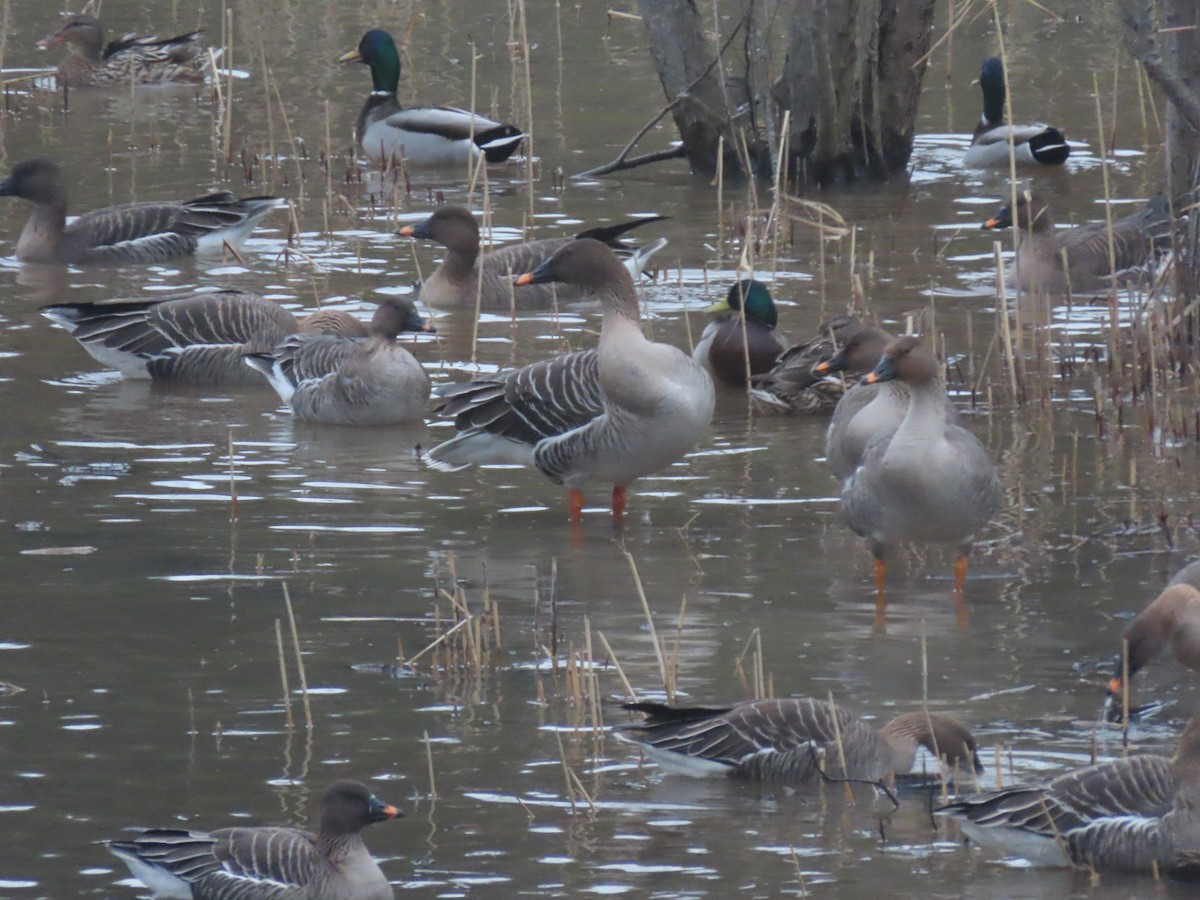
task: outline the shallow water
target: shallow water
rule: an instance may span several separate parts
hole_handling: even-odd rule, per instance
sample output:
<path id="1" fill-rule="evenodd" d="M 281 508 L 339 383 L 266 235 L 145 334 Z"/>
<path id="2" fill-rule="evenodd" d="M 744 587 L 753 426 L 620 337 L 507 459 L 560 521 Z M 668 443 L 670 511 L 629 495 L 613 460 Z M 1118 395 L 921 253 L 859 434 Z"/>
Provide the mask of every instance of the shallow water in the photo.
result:
<path id="1" fill-rule="evenodd" d="M 12 200 L 0 236 L 0 556 L 7 585 L 0 610 L 0 680 L 25 689 L 0 699 L 0 897 L 138 896 L 122 867 L 94 844 L 132 825 L 302 821 L 331 777 L 362 777 L 409 818 L 370 830 L 369 842 L 396 888 L 429 896 L 492 895 L 776 896 L 1117 897 L 1144 895 L 1147 881 L 1026 870 L 963 848 L 916 788 L 889 814 L 862 788 L 850 807 L 838 788 L 803 792 L 663 777 L 618 740 L 599 738 L 560 663 L 592 641 L 605 725 L 620 723 L 621 682 L 604 641 L 639 694 L 654 696 L 662 684 L 630 556 L 687 700 L 714 703 L 744 698 L 757 646 L 775 694 L 828 696 L 880 721 L 928 700 L 972 725 L 984 746 L 985 784 L 1029 779 L 1120 751 L 1119 735 L 1097 728 L 1104 680 L 1126 615 L 1150 599 L 1195 548 L 1196 442 L 1149 439 L 1145 411 L 1130 406 L 1097 437 L 1094 368 L 1082 363 L 1033 391 L 1047 401 L 1014 408 L 997 364 L 992 236 L 978 230 L 1006 188 L 1001 176 L 956 165 L 978 110 L 977 63 L 996 43 L 982 20 L 955 36 L 951 85 L 942 48 L 928 71 L 911 181 L 821 194 L 857 229 L 855 264 L 873 314 L 899 328 L 906 312 L 932 303 L 947 351 L 979 388 L 965 418 L 1003 466 L 1004 508 L 973 557 L 964 624 L 953 609 L 948 555 L 912 552 L 894 566 L 886 621 L 876 621 L 869 556 L 837 520 L 837 485 L 822 466 L 824 420 L 754 415 L 736 391 L 722 394 L 710 437 L 679 465 L 634 485 L 626 531 L 613 534 L 602 491 L 593 491 L 581 533 L 568 534 L 562 492 L 532 472 L 500 468 L 446 475 L 421 466 L 414 450 L 447 436 L 446 425 L 353 430 L 294 423 L 269 390 L 180 389 L 119 380 L 37 314 L 38 305 L 209 285 L 253 288 L 299 310 L 321 303 L 367 313 L 381 294 L 407 290 L 438 254 L 391 235 L 399 222 L 422 219 L 436 194 L 462 200 L 465 181 L 422 173 L 389 210 L 341 176 L 367 70 L 331 62 L 377 22 L 400 34 L 416 9 L 402 96 L 464 105 L 471 99 L 466 19 L 477 45 L 481 106 L 517 120 L 504 4 L 306 3 L 235 3 L 234 83 L 234 157 L 303 135 L 308 155 L 259 164 L 255 182 L 215 161 L 210 88 L 71 93 L 67 115 L 57 94 L 16 87 L 2 119 L 6 163 L 45 153 L 67 165 L 74 209 L 230 187 L 245 194 L 273 191 L 295 200 L 301 254 L 285 252 L 285 217 L 268 220 L 237 259 L 111 270 L 33 272 L 11 259 L 26 209 Z M 747 198 L 690 178 L 676 163 L 554 189 L 550 172 L 577 172 L 609 160 L 663 102 L 639 25 L 589 8 L 539 6 L 529 12 L 539 181 L 530 197 L 519 165 L 492 167 L 490 206 L 505 238 L 532 221 L 539 237 L 644 212 L 673 217 L 645 230 L 672 240 L 643 299 L 652 334 L 685 346 L 735 272 L 734 230 Z M 1091 74 L 1099 75 L 1110 115 L 1115 40 L 1110 10 L 1076 0 L 1058 25 L 1021 3 L 1008 41 L 1017 109 L 1056 120 L 1077 145 L 1067 175 L 1038 175 L 1064 222 L 1100 218 L 1102 188 Z M 483 316 L 476 345 L 469 313 L 437 310 L 439 334 L 414 350 L 441 381 L 594 342 L 598 309 L 585 303 L 556 313 Z M 797 226 L 773 273 L 783 330 L 797 340 L 848 302 L 849 242 L 820 248 L 812 230 Z M 497 605 L 501 637 L 480 671 L 441 667 L 430 652 L 410 672 L 379 669 L 410 658 L 446 630 L 456 585 L 473 613 Z M 1120 55 L 1115 151 L 1109 161 L 1114 196 L 1131 202 L 1154 191 L 1161 161 L 1144 144 L 1133 71 Z M 1189 674 L 1162 660 L 1139 683 L 1139 693 L 1177 702 L 1134 734 L 1137 749 L 1167 753 L 1198 697 Z M 54 21 L 23 3 L 6 38 L 6 68 L 48 62 L 31 47 Z M 1108 307 L 1051 309 L 1056 336 L 1081 351 L 1102 341 Z M 146 4 L 112 0 L 103 9 L 113 28 L 184 30 L 198 23 Z M 303 654 L 314 728 L 306 732 L 283 595 L 287 584 Z M 277 622 L 285 638 L 294 727 L 288 730 L 276 643 Z M 335 157 L 332 205 L 320 164 L 328 124 Z M 284 99 L 267 120 L 266 69 Z M 1165 550 L 1158 513 L 1167 512 L 1177 550 Z M 564 760 L 588 795 L 565 788 Z M 199 21 L 219 37 L 219 9 Z"/>

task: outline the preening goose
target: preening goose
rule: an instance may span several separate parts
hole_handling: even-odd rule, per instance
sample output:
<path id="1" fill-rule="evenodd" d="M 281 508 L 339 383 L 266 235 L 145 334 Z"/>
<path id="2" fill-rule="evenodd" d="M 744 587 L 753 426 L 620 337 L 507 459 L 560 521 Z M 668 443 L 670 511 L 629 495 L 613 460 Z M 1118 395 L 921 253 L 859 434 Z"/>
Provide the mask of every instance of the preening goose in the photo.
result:
<path id="1" fill-rule="evenodd" d="M 1042 124 L 1009 126 L 1005 120 L 1005 106 L 1006 92 L 1003 65 L 1000 57 L 989 57 L 983 61 L 979 83 L 983 94 L 984 110 L 963 160 L 965 165 L 973 167 L 1005 167 L 1009 165 L 1011 140 L 1016 162 L 1061 165 L 1069 156 L 1070 148 L 1061 130 Z"/>
<path id="2" fill-rule="evenodd" d="M 1080 866 L 1104 872 L 1124 872 L 1195 877 L 1200 873 L 1200 718 L 1194 715 L 1182 733 L 1175 757 L 1138 756 L 1115 759 L 1068 772 L 1043 783 L 963 797 L 935 811 L 958 822 L 966 835 L 986 849 L 1021 857 L 1041 866 Z"/>
<path id="3" fill-rule="evenodd" d="M 570 241 L 585 237 L 595 239 L 614 247 L 622 247 L 618 239 L 628 231 L 666 217 L 655 216 L 589 229 L 573 237 L 550 238 L 506 246 L 481 254 L 479 224 L 469 209 L 456 206 L 442 206 L 420 224 L 403 226 L 398 232 L 400 236 L 420 238 L 433 241 L 445 247 L 447 252 L 438 268 L 422 282 L 421 298 L 433 307 L 476 306 L 477 291 L 483 308 L 546 308 L 556 302 L 568 302 L 588 296 L 589 291 L 580 286 L 564 284 L 536 284 L 517 291 L 513 278 L 537 267 Z M 626 262 L 636 278 L 646 262 L 666 241 L 660 240 L 631 255 Z"/>
<path id="4" fill-rule="evenodd" d="M 37 43 L 41 49 L 66 43 L 69 53 L 58 69 L 58 77 L 71 87 L 94 87 L 137 84 L 202 83 L 210 69 L 208 53 L 197 44 L 201 31 L 191 32 L 162 40 L 153 35 L 127 34 L 104 45 L 102 24 L 94 16 L 79 14 L 69 16 L 58 30 Z"/>
<path id="5" fill-rule="evenodd" d="M 839 315 L 825 320 L 818 328 L 818 336 L 784 351 L 769 370 L 752 378 L 751 397 L 763 408 L 787 413 L 824 411 L 834 407 L 847 390 L 842 380 L 825 377 L 828 370 L 816 372 L 814 368 L 835 355 L 863 326 L 855 316 Z M 858 374 L 864 374 L 874 367 L 876 360 Z"/>
<path id="6" fill-rule="evenodd" d="M 69 332 L 94 359 L 128 377 L 202 385 L 262 385 L 263 377 L 245 366 L 243 357 L 248 353 L 268 350 L 295 332 L 365 337 L 366 325 L 342 310 L 319 310 L 299 321 L 292 313 L 272 301 L 252 293 L 235 290 L 191 292 L 173 297 L 147 299 L 142 298 L 52 305 L 41 309 L 43 315 Z"/>
<path id="7" fill-rule="evenodd" d="M 66 224 L 67 193 L 59 166 L 46 158 L 36 158 L 16 163 L 9 177 L 0 182 L 0 196 L 18 196 L 36 205 L 16 245 L 16 257 L 23 262 L 78 264 L 152 263 L 198 253 L 221 253 L 225 245 L 237 248 L 266 214 L 286 203 L 278 197 L 235 198 L 230 192 L 219 192 L 183 202 L 145 202 L 108 207 L 87 213 Z"/>
<path id="8" fill-rule="evenodd" d="M 1055 229 L 1049 204 L 1032 191 L 1018 191 L 1015 213 L 1011 201 L 1005 203 L 995 215 L 984 223 L 983 228 L 990 230 L 1016 225 L 1019 231 L 1016 255 L 1008 273 L 1008 279 L 1022 291 L 1052 294 L 1103 292 L 1111 288 L 1113 272 L 1121 279 L 1129 275 L 1146 276 L 1157 253 L 1165 250 L 1169 240 L 1171 221 L 1165 197 L 1156 195 L 1141 211 L 1114 221 L 1112 227 L 1112 258 L 1110 252 L 1108 228 L 1104 223 L 1093 223 L 1070 229 Z"/>
<path id="9" fill-rule="evenodd" d="M 869 384 L 899 379 L 909 388 L 908 407 L 898 428 L 871 440 L 857 469 L 843 482 L 842 503 L 846 523 L 857 534 L 868 539 L 873 554 L 877 591 L 883 597 L 887 569 L 886 550 L 892 544 L 911 541 L 954 544 L 958 550 L 955 562 L 955 590 L 961 595 L 966 575 L 968 555 L 978 532 L 992 519 L 1000 504 L 1000 485 L 996 470 L 982 443 L 963 427 L 946 423 L 946 395 L 940 379 L 941 365 L 930 349 L 916 337 L 901 337 L 890 343 L 876 368 L 863 380 Z"/>
<path id="10" fill-rule="evenodd" d="M 373 86 L 360 112 L 355 132 L 357 142 L 372 161 L 383 166 L 398 165 L 403 159 L 408 165 L 423 166 L 464 165 L 482 154 L 489 163 L 502 162 L 513 154 L 525 136 L 515 125 L 498 122 L 471 112 L 451 107 L 401 107 L 397 97 L 401 66 L 399 54 L 391 36 L 385 31 L 373 28 L 364 34 L 356 50 L 347 52 L 338 58 L 338 62 L 362 62 L 370 68 Z"/>
<path id="11" fill-rule="evenodd" d="M 911 771 L 919 746 L 939 755 L 951 767 L 966 767 L 978 774 L 982 771 L 971 732 L 950 716 L 925 711 L 904 713 L 878 729 L 840 707 L 810 698 L 746 701 L 724 708 L 678 707 L 649 702 L 626 703 L 622 708 L 646 714 L 645 721 L 615 727 L 615 735 L 642 748 L 664 771 L 698 777 L 720 775 L 742 778 L 800 783 L 820 780 L 822 770 L 827 777 L 879 781 Z"/>
<path id="12" fill-rule="evenodd" d="M 734 386 L 743 386 L 746 381 L 748 363 L 751 376 L 762 374 L 770 370 L 784 349 L 784 344 L 775 330 L 778 319 L 777 311 L 769 290 L 763 282 L 744 278 L 731 286 L 725 299 L 709 307 L 706 311 L 717 316 L 704 330 L 693 352 L 693 358 L 702 365 L 719 381 Z"/>
<path id="13" fill-rule="evenodd" d="M 315 833 L 292 827 L 226 827 L 211 832 L 165 828 L 136 829 L 134 837 L 107 842 L 108 850 L 124 862 L 132 874 L 153 891 L 155 897 L 202 900 L 390 900 L 395 894 L 361 838 L 361 830 L 370 824 L 404 816 L 400 810 L 377 799 L 362 783 L 339 779 L 327 789 L 319 804 Z"/>
<path id="14" fill-rule="evenodd" d="M 387 297 L 379 306 L 372 319 L 366 340 L 324 335 L 292 334 L 271 350 L 245 355 L 246 364 L 264 374 L 297 418 L 321 423 L 347 425 L 387 425 L 421 418 L 430 393 L 430 379 L 421 365 L 396 339 L 401 332 L 433 332 L 434 328 L 421 319 L 409 297 Z"/>
<path id="15" fill-rule="evenodd" d="M 568 486 L 570 521 L 581 521 L 584 485 L 595 480 L 612 485 L 612 511 L 619 522 L 625 506 L 627 486 L 635 479 L 667 467 L 694 446 L 710 424 L 716 395 L 709 374 L 678 348 L 648 340 L 641 330 L 638 302 L 631 275 L 609 247 L 592 238 L 568 241 L 548 260 L 516 281 L 521 287 L 555 281 L 596 294 L 604 312 L 598 349 L 570 354 L 439 391 L 445 399 L 438 412 L 455 418 L 456 436 L 430 450 L 426 459 L 433 467 L 452 471 L 473 464 L 512 462 L 535 467 L 553 481 Z"/>

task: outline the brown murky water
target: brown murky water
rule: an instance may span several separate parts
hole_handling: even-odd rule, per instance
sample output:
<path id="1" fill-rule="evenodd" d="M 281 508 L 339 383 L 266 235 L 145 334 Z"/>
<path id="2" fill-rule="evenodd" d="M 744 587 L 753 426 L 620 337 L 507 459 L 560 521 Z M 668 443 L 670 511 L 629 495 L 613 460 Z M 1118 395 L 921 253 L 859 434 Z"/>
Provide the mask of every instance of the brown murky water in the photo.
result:
<path id="1" fill-rule="evenodd" d="M 1046 385 L 1047 403 L 1013 409 L 996 364 L 992 239 L 977 229 L 1004 190 L 1004 178 L 956 165 L 978 110 L 977 62 L 996 47 L 989 22 L 975 22 L 954 39 L 951 85 L 943 47 L 929 70 L 911 182 L 823 195 L 857 228 L 856 260 L 872 311 L 886 323 L 932 303 L 948 352 L 984 378 L 968 422 L 1002 464 L 1006 503 L 971 568 L 966 626 L 956 623 L 945 555 L 911 555 L 897 568 L 886 623 L 875 623 L 869 557 L 837 520 L 836 485 L 821 463 L 824 420 L 752 415 L 736 391 L 722 396 L 711 437 L 680 465 L 635 485 L 627 530 L 615 536 L 598 494 L 577 546 L 567 538 L 561 492 L 535 474 L 506 468 L 448 475 L 424 469 L 412 449 L 446 436 L 445 427 L 351 430 L 293 423 L 268 390 L 177 390 L 116 379 L 38 314 L 38 305 L 207 285 L 251 287 L 299 309 L 322 303 L 363 311 L 384 292 L 406 290 L 437 254 L 391 236 L 397 221 L 422 218 L 435 191 L 462 200 L 465 182 L 421 175 L 393 211 L 374 204 L 334 166 L 334 188 L 349 202 L 329 204 L 320 159 L 328 132 L 341 159 L 368 80 L 366 69 L 331 62 L 371 25 L 401 33 L 417 10 L 402 96 L 465 105 L 470 99 L 469 33 L 477 43 L 481 106 L 523 122 L 504 3 L 277 3 L 233 3 L 235 29 L 234 152 L 260 153 L 302 135 L 308 154 L 260 164 L 255 183 L 213 161 L 220 144 L 209 88 L 72 93 L 68 115 L 51 92 L 15 88 L 2 119 L 5 164 L 43 153 L 67 166 L 75 210 L 128 200 L 192 196 L 217 186 L 294 198 L 302 252 L 286 257 L 283 217 L 257 232 L 240 261 L 70 272 L 58 284 L 17 266 L 11 254 L 27 209 L 7 200 L 0 242 L 0 528 L 0 679 L 26 689 L 0 701 L 0 897 L 137 896 L 123 869 L 94 843 L 134 824 L 300 821 L 332 776 L 359 776 L 408 811 L 406 821 L 373 829 L 369 841 L 397 889 L 428 895 L 838 896 L 1143 897 L 1147 882 L 1025 870 L 963 848 L 918 791 L 886 817 L 864 790 L 850 807 L 838 791 L 793 792 L 664 778 L 618 741 L 593 736 L 591 708 L 575 708 L 572 682 L 546 662 L 604 637 L 639 692 L 661 690 L 657 662 L 625 550 L 632 556 L 667 648 L 678 646 L 680 691 L 699 703 L 746 697 L 737 662 L 757 635 L 775 693 L 827 695 L 880 720 L 921 703 L 924 636 L 930 703 L 971 723 L 986 745 L 987 781 L 1025 779 L 1087 761 L 1121 615 L 1142 605 L 1187 557 L 1197 535 L 1179 526 L 1169 553 L 1156 523 L 1160 510 L 1185 527 L 1198 495 L 1195 441 L 1150 443 L 1142 410 L 1130 408 L 1097 439 L 1091 367 Z M 529 4 L 538 181 L 530 195 L 519 166 L 493 168 L 489 203 L 507 234 L 532 220 L 541 236 L 642 212 L 668 214 L 662 278 L 644 293 L 655 337 L 684 345 L 733 274 L 733 227 L 748 198 L 716 191 L 671 165 L 553 189 L 551 171 L 576 172 L 609 160 L 663 102 L 638 23 L 615 19 L 606 37 L 603 5 Z M 1110 5 L 1074 0 L 1057 24 L 1021 3 L 1008 39 L 1017 109 L 1059 122 L 1078 145 L 1066 175 L 1037 177 L 1067 221 L 1100 217 L 1101 176 L 1092 77 L 1104 84 L 1105 116 L 1116 110 L 1113 196 L 1132 201 L 1154 191 L 1161 160 L 1145 143 L 1133 72 L 1120 52 Z M 849 242 L 827 248 L 824 272 L 813 233 L 798 228 L 773 277 L 784 330 L 795 339 L 848 302 Z M 424 667 L 400 679 L 350 667 L 410 657 L 444 630 L 456 581 L 473 612 L 498 605 L 502 640 L 480 673 Z M 594 340 L 598 311 L 586 305 L 555 314 L 485 317 L 475 354 L 485 366 L 528 361 Z M 311 693 L 313 731 L 287 729 L 275 645 L 288 584 Z M 1198 697 L 1191 678 L 1170 661 L 1155 665 L 1140 688 L 1178 703 L 1136 736 L 1139 749 L 1166 752 Z M 439 381 L 472 369 L 472 318 L 459 310 L 439 312 L 440 335 L 415 349 Z M 169 6 L 110 0 L 103 12 L 114 29 L 222 28 L 219 7 L 172 18 Z M 16 2 L 5 46 L 6 68 L 45 64 L 32 45 L 55 21 L 39 4 Z M 1089 346 L 1108 312 L 1051 310 L 1056 334 Z M 614 666 L 597 673 L 605 698 L 622 694 Z M 567 794 L 563 758 L 591 797 Z M 1119 752 L 1117 736 L 1099 731 L 1101 753 Z M 230 522 L 230 439 L 238 518 Z M 283 102 L 267 107 L 267 68 Z M 91 547 L 86 556 L 37 552 L 62 547 Z M 303 721 L 292 663 L 293 714 Z"/>

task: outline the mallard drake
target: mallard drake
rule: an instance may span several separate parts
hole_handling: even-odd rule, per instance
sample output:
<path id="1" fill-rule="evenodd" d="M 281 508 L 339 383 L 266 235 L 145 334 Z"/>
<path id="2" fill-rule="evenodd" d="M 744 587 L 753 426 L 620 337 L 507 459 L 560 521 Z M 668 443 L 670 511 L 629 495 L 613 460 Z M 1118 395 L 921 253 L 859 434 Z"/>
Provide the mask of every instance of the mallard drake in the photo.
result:
<path id="1" fill-rule="evenodd" d="M 989 231 L 1016 225 L 1019 231 L 1016 254 L 1007 276 L 1021 291 L 1051 294 L 1094 293 L 1111 288 L 1113 272 L 1120 279 L 1135 273 L 1146 274 L 1157 253 L 1166 249 L 1170 237 L 1171 219 L 1164 196 L 1159 195 L 1152 199 L 1138 212 L 1114 221 L 1112 225 L 1112 258 L 1110 252 L 1108 229 L 1104 223 L 1092 223 L 1075 228 L 1056 230 L 1049 204 L 1031 190 L 1018 191 L 1015 216 L 1011 200 L 981 226 Z"/>
<path id="2" fill-rule="evenodd" d="M 640 702 L 625 704 L 622 708 L 646 714 L 643 722 L 616 726 L 613 734 L 642 748 L 665 772 L 700 777 L 721 775 L 738 778 L 803 783 L 827 778 L 880 781 L 910 772 L 920 746 L 941 757 L 950 767 L 965 766 L 982 774 L 974 737 L 969 730 L 948 715 L 924 711 L 904 713 L 877 729 L 839 706 L 809 698 L 741 702 L 728 707 L 675 707 L 660 703 Z"/>
<path id="3" fill-rule="evenodd" d="M 334 334 L 346 336 L 366 336 L 366 325 L 344 311 L 320 310 L 298 321 L 292 313 L 258 294 L 235 290 L 191 292 L 173 297 L 123 299 L 86 303 L 54 304 L 41 309 L 43 315 L 69 332 L 94 359 L 128 377 L 201 385 L 260 385 L 264 379 L 244 365 L 244 354 L 268 350 L 293 333 Z"/>
<path id="4" fill-rule="evenodd" d="M 619 523 L 626 503 L 626 488 L 634 479 L 669 466 L 695 445 L 710 424 L 716 395 L 710 375 L 677 347 L 649 341 L 641 330 L 637 297 L 630 273 L 609 247 L 599 241 L 585 238 L 569 241 L 533 271 L 516 279 L 519 286 L 558 282 L 592 291 L 602 304 L 603 318 L 598 349 L 570 354 L 438 391 L 445 401 L 437 411 L 455 419 L 456 436 L 430 450 L 426 458 L 433 467 L 451 471 L 473 464 L 508 462 L 535 467 L 553 481 L 568 487 L 570 521 L 581 521 L 584 485 L 593 480 L 611 483 L 613 515 Z"/>
<path id="5" fill-rule="evenodd" d="M 941 807 L 934 812 L 957 821 L 965 834 L 986 849 L 1021 857 L 1039 866 L 1078 866 L 1102 872 L 1156 873 L 1166 876 L 1200 874 L 1200 820 L 1196 811 L 1200 796 L 1200 716 L 1194 715 L 1182 733 L 1175 757 L 1138 756 L 1115 759 L 1074 770 L 1039 784 L 967 796 Z"/>
<path id="6" fill-rule="evenodd" d="M 447 253 L 438 267 L 421 285 L 421 298 L 432 307 L 475 306 L 477 295 L 483 308 L 546 308 L 557 302 L 568 302 L 588 296 L 590 292 L 587 287 L 564 284 L 533 285 L 518 291 L 514 288 L 513 276 L 530 271 L 551 257 L 556 250 L 579 238 L 593 238 L 614 247 L 620 247 L 619 238 L 629 230 L 666 218 L 662 216 L 650 216 L 612 225 L 595 227 L 572 237 L 549 238 L 506 246 L 481 254 L 479 225 L 470 210 L 456 206 L 442 206 L 423 222 L 399 228 L 398 235 L 431 240 L 445 247 Z M 627 264 L 636 277 L 651 256 L 666 243 L 664 239 L 628 256 Z"/>
<path id="7" fill-rule="evenodd" d="M 876 438 L 889 434 L 899 426 L 907 413 L 910 395 L 907 386 L 901 381 L 895 379 L 868 384 L 858 381 L 843 394 L 834 411 L 826 436 L 826 462 L 832 474 L 840 480 L 848 478 L 858 467 L 869 444 Z M 859 377 L 873 371 L 894 337 L 882 328 L 859 328 L 846 340 L 839 351 L 813 366 L 814 377 L 827 377 L 836 373 Z M 958 412 L 947 396 L 944 406 L 946 424 L 960 424 Z"/>
<path id="8" fill-rule="evenodd" d="M 816 337 L 786 349 L 768 371 L 752 377 L 751 397 L 761 408 L 787 413 L 824 411 L 834 407 L 847 390 L 842 379 L 827 378 L 824 374 L 814 372 L 814 367 L 835 355 L 842 346 L 864 327 L 855 316 L 839 315 L 827 319 L 820 324 Z M 860 375 L 865 373 L 875 366 L 873 361 Z"/>
<path id="9" fill-rule="evenodd" d="M 362 840 L 361 831 L 370 824 L 404 816 L 400 810 L 376 798 L 363 783 L 338 779 L 326 790 L 319 803 L 315 833 L 292 827 L 226 827 L 209 832 L 168 828 L 133 829 L 134 837 L 107 842 L 107 849 L 157 896 L 197 898 L 208 900 L 262 900 L 285 897 L 301 900 L 392 900 L 394 891 Z"/>
<path id="10" fill-rule="evenodd" d="M 842 493 L 843 512 L 850 529 L 868 540 L 874 557 L 875 579 L 879 596 L 883 597 L 887 567 L 885 553 L 890 544 L 909 541 L 955 544 L 958 551 L 955 563 L 955 590 L 961 596 L 967 570 L 967 559 L 976 535 L 995 515 L 1001 499 L 998 474 L 983 444 L 963 427 L 946 423 L 946 395 L 940 379 L 941 365 L 930 349 L 916 337 L 901 337 L 889 344 L 875 369 L 864 380 L 868 385 L 898 379 L 909 388 L 909 403 L 902 422 L 892 432 L 872 438 L 857 469 L 845 480 Z"/>
<path id="11" fill-rule="evenodd" d="M 1131 620 L 1125 631 L 1122 639 L 1127 648 L 1128 677 L 1132 677 L 1169 647 L 1176 659 L 1185 666 L 1200 672 L 1200 590 L 1177 577 L 1156 598 Z M 1117 704 L 1124 690 L 1126 659 L 1118 658 L 1113 675 L 1107 686 L 1110 713 L 1117 713 Z"/>
<path id="12" fill-rule="evenodd" d="M 408 297 L 388 297 L 379 305 L 369 327 L 369 337 L 364 340 L 325 335 L 293 334 L 269 351 L 246 354 L 245 362 L 265 376 L 297 418 L 315 422 L 344 425 L 387 425 L 421 418 L 430 394 L 430 379 L 420 363 L 396 340 L 401 331 L 430 332 L 436 330 L 421 318 Z"/>
<path id="13" fill-rule="evenodd" d="M 95 87 L 136 84 L 198 83 L 204 81 L 210 67 L 208 54 L 198 46 L 199 30 L 162 40 L 156 36 L 127 34 L 104 45 L 102 24 L 91 15 L 70 15 L 58 30 L 39 41 L 38 46 L 43 49 L 66 43 L 70 53 L 58 68 L 58 77 L 71 87 Z"/>
<path id="14" fill-rule="evenodd" d="M 526 135 L 513 125 L 498 122 L 472 112 L 450 107 L 401 107 L 397 97 L 401 66 L 399 54 L 390 33 L 373 28 L 363 35 L 357 49 L 339 56 L 338 62 L 360 62 L 370 67 L 373 87 L 359 115 L 355 132 L 357 142 L 372 161 L 383 166 L 398 165 L 402 159 L 410 166 L 464 166 L 482 154 L 490 164 L 502 162 L 512 155 Z"/>
<path id="15" fill-rule="evenodd" d="M 153 263 L 193 254 L 220 254 L 226 245 L 237 248 L 266 214 L 286 203 L 280 198 L 263 196 L 237 199 L 229 192 L 220 192 L 184 202 L 147 202 L 112 206 L 86 213 L 66 224 L 67 193 L 59 167 L 49 159 L 35 158 L 16 163 L 9 177 L 0 182 L 0 196 L 18 196 L 36 205 L 17 242 L 16 257 L 23 262 L 79 264 Z"/>
<path id="16" fill-rule="evenodd" d="M 1005 167 L 1009 165 L 1009 143 L 1012 142 L 1016 162 L 1062 165 L 1069 156 L 1070 148 L 1061 130 L 1042 124 L 1008 126 L 1005 121 L 1005 104 L 1006 92 L 1003 65 L 1000 57 L 989 57 L 983 61 L 979 83 L 983 94 L 984 110 L 963 160 L 965 165 L 973 167 Z"/>
<path id="17" fill-rule="evenodd" d="M 757 280 L 743 279 L 731 286 L 725 299 L 708 307 L 705 311 L 718 316 L 704 330 L 693 352 L 693 358 L 707 369 L 717 380 L 733 386 L 744 386 L 746 381 L 747 357 L 751 377 L 771 370 L 785 346 L 775 330 L 778 319 L 776 308 L 767 285 Z M 745 337 L 743 341 L 743 319 Z"/>

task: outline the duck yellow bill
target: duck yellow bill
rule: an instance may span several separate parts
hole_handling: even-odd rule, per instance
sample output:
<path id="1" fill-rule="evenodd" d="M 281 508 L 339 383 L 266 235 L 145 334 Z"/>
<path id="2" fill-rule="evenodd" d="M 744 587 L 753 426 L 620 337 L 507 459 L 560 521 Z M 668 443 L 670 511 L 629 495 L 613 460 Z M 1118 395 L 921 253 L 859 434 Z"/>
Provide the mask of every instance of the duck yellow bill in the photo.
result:
<path id="1" fill-rule="evenodd" d="M 514 283 L 519 286 L 525 286 L 533 283 L 533 273 L 526 273 L 516 278 Z"/>
<path id="2" fill-rule="evenodd" d="M 359 61 L 362 59 L 358 50 L 354 49 L 343 54 L 337 57 L 336 61 L 341 63 Z"/>
<path id="3" fill-rule="evenodd" d="M 733 308 L 729 304 L 727 299 L 724 299 L 705 308 L 705 312 L 709 314 L 715 314 L 729 311 Z"/>

